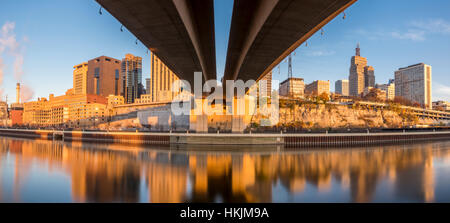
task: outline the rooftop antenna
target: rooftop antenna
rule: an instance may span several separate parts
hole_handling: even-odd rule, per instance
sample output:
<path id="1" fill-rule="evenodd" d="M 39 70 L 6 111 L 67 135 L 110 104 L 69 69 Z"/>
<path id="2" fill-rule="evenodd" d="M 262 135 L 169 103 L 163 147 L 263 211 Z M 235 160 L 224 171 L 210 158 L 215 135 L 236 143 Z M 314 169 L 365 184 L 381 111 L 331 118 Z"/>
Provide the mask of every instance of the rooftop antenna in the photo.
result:
<path id="1" fill-rule="evenodd" d="M 358 41 L 356 51 L 356 56 L 360 56 L 360 44 Z"/>
<path id="2" fill-rule="evenodd" d="M 292 96 L 292 89 L 293 91 L 292 80 L 293 75 L 292 72 L 292 56 L 290 53 L 288 60 L 288 72 L 289 88 L 289 95 Z"/>
<path id="3" fill-rule="evenodd" d="M 288 78 L 292 78 L 293 74 L 292 76 L 292 55 L 289 55 L 288 62 Z"/>

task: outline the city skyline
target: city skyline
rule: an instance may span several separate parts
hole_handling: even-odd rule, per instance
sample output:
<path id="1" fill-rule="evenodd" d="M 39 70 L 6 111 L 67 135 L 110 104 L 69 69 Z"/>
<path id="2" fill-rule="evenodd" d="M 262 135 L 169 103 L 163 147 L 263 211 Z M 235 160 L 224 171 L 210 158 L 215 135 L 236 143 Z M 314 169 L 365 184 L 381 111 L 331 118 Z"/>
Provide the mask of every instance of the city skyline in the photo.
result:
<path id="1" fill-rule="evenodd" d="M 150 76 L 150 54 L 141 43 L 135 44 L 135 37 L 125 29 L 123 34 L 120 30 L 120 23 L 104 10 L 102 16 L 98 14 L 99 5 L 93 1 L 68 1 L 63 3 L 55 1 L 48 1 L 38 5 L 28 1 L 4 1 L 3 5 L 16 13 L 5 12 L 0 16 L 0 25 L 2 29 L 2 48 L 0 46 L 4 79 L 2 84 L 3 98 L 8 94 L 9 102 L 15 101 L 15 82 L 22 82 L 24 91 L 30 90 L 34 91 L 34 99 L 47 96 L 51 93 L 62 95 L 66 90 L 71 89 L 73 66 L 102 55 L 115 58 L 122 58 L 127 52 L 143 58 L 143 81 Z M 361 42 L 362 54 L 369 59 L 376 72 L 376 83 L 383 84 L 394 77 L 394 72 L 399 68 L 422 62 L 433 66 L 433 101 L 442 100 L 450 100 L 450 88 L 442 84 L 447 82 L 448 73 L 445 66 L 450 56 L 444 54 L 450 50 L 450 45 L 443 40 L 450 34 L 450 16 L 445 14 L 443 5 L 450 5 L 445 0 L 433 5 L 417 1 L 408 1 L 409 5 L 405 6 L 403 0 L 391 3 L 389 8 L 383 7 L 383 2 L 360 1 L 346 11 L 347 17 L 344 21 L 340 15 L 324 28 L 324 36 L 320 31 L 308 40 L 308 47 L 301 45 L 293 58 L 294 77 L 304 78 L 306 83 L 310 83 L 317 79 L 334 81 L 348 78 L 348 58 L 354 54 L 354 44 Z M 216 1 L 216 34 L 218 79 L 222 77 L 232 8 L 232 1 Z M 273 71 L 273 79 L 281 81 L 287 79 L 287 63 L 282 61 L 280 74 L 277 66 Z M 7 41 L 11 39 L 5 37 L 14 37 L 16 43 L 14 52 L 6 47 Z M 412 16 L 414 11 L 422 11 L 424 8 L 433 9 L 433 14 L 425 12 L 420 17 Z M 63 25 L 61 21 L 54 21 L 55 16 L 67 16 L 67 24 Z M 398 14 L 395 10 L 400 7 L 409 12 Z M 42 13 L 35 13 L 36 6 L 43 9 Z M 91 35 L 80 35 L 79 31 L 84 31 Z M 383 15 L 383 19 L 376 20 L 378 15 Z M 51 61 L 56 66 L 48 66 Z M 85 49 L 79 48 L 85 44 Z M 45 86 L 38 84 L 45 82 Z M 8 34 L 4 35 L 8 28 Z M 42 18 L 36 19 L 43 14 Z M 30 93 L 24 92 L 25 96 Z"/>

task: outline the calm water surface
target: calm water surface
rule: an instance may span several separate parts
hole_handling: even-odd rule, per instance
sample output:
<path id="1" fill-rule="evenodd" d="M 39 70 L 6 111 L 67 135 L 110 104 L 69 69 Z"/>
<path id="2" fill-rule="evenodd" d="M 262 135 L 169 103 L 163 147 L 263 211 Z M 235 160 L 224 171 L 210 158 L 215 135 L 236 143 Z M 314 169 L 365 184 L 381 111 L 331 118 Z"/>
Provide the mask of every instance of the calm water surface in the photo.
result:
<path id="1" fill-rule="evenodd" d="M 234 148 L 190 148 L 136 147 L 132 146 L 24 140 L 2 137 L 0 141 L 0 202 L 208 202 L 450 202 L 450 141 L 364 148 L 338 149 L 309 149 L 287 150 L 279 147 L 251 148 L 242 147 Z"/>

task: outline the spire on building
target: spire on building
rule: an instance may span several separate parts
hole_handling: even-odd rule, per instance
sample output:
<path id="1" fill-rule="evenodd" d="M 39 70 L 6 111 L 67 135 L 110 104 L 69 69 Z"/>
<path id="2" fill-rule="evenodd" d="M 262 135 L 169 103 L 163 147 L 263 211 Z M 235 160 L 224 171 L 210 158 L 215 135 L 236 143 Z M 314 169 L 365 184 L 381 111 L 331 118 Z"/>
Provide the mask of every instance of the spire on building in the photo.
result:
<path id="1" fill-rule="evenodd" d="M 358 42 L 356 50 L 356 56 L 360 56 L 360 43 Z"/>

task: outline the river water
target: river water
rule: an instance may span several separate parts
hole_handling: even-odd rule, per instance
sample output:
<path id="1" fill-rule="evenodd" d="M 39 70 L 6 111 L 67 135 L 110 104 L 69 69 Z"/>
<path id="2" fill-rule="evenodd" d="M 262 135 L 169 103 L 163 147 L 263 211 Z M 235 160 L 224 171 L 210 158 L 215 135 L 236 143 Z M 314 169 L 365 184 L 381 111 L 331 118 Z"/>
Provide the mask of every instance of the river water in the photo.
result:
<path id="1" fill-rule="evenodd" d="M 450 141 L 355 148 L 299 149 L 285 149 L 281 147 L 269 146 L 261 148 L 243 147 L 171 147 L 130 146 L 114 144 L 98 144 L 74 142 L 59 142 L 17 139 L 0 137 L 0 202 L 151 202 L 155 203 L 202 202 L 450 202 Z"/>

